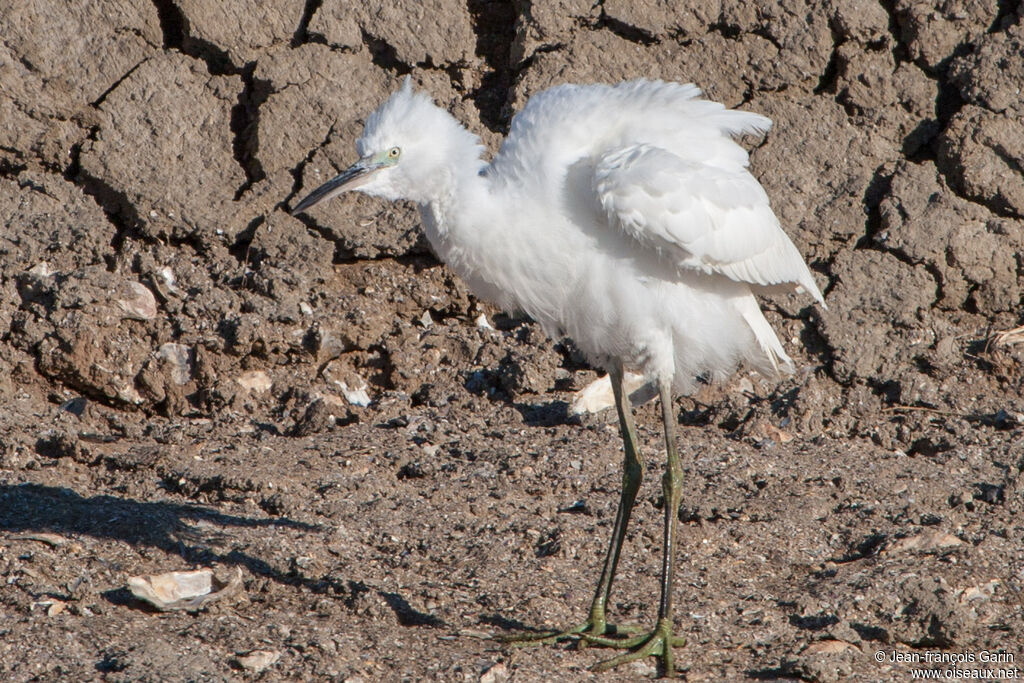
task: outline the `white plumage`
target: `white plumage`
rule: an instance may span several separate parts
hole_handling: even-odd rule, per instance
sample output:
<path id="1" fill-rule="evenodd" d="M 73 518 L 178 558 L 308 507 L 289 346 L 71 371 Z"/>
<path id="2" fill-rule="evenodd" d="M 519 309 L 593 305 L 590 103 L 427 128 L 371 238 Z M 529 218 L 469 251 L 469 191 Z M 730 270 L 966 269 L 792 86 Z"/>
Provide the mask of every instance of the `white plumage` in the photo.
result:
<path id="1" fill-rule="evenodd" d="M 529 314 L 551 337 L 569 336 L 594 363 L 610 370 L 618 397 L 624 370 L 636 370 L 659 385 L 664 406 L 671 471 L 674 455 L 674 419 L 668 411 L 670 389 L 691 392 L 698 377 L 724 378 L 742 363 L 767 372 L 792 370 L 792 363 L 760 309 L 754 293 L 781 288 L 804 290 L 822 305 L 825 301 L 799 252 L 781 228 L 762 187 L 748 171 L 748 155 L 733 137 L 767 132 L 769 119 L 702 99 L 697 87 L 644 79 L 615 85 L 557 86 L 534 96 L 516 117 L 498 155 L 487 165 L 479 139 L 424 95 L 413 92 L 410 79 L 369 118 L 357 148 L 362 158 L 356 165 L 312 193 L 295 212 L 350 188 L 390 199 L 412 199 L 420 204 L 425 232 L 437 255 L 467 282 L 478 296 Z M 606 598 L 632 503 L 623 492 L 624 523 L 616 528 L 601 584 Z M 619 406 L 628 467 L 635 438 L 621 400 Z M 595 598 L 587 638 L 599 639 L 610 631 L 594 622 Z M 671 668 L 671 634 L 662 633 L 667 668 Z"/>
<path id="2" fill-rule="evenodd" d="M 481 202 L 490 210 L 477 226 L 459 220 L 459 213 L 426 210 L 427 233 L 442 258 L 479 290 L 478 294 L 531 315 L 553 336 L 566 333 L 595 362 L 604 366 L 612 356 L 652 378 L 669 372 L 678 391 L 692 391 L 695 376 L 724 377 L 742 360 L 759 369 L 792 369 L 790 361 L 753 299 L 751 289 L 789 284 L 802 286 L 821 302 L 821 295 L 800 254 L 778 224 L 762 186 L 747 171 L 748 155 L 730 136 L 768 130 L 769 119 L 700 99 L 696 86 L 638 80 L 613 86 L 559 86 L 536 95 L 513 121 L 508 138 L 483 177 Z"/>

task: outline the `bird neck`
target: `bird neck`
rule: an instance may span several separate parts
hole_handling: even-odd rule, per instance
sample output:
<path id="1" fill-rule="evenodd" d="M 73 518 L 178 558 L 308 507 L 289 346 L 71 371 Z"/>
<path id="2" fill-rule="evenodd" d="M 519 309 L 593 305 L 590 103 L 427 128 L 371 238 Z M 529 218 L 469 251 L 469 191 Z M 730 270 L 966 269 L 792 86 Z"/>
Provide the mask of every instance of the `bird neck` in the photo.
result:
<path id="1" fill-rule="evenodd" d="M 480 171 L 485 163 L 477 157 L 466 156 L 439 165 L 417 183 L 417 196 L 410 198 L 422 205 L 435 205 L 443 207 L 449 207 L 462 203 L 463 198 L 475 191 L 480 181 Z"/>
<path id="2" fill-rule="evenodd" d="M 419 205 L 425 233 L 436 255 L 466 279 L 470 279 L 482 254 L 487 252 L 487 215 L 494 208 L 488 179 L 482 174 L 487 165 L 481 158 L 484 149 L 479 138 L 468 131 L 452 117 L 448 123 L 453 125 L 438 132 L 434 149 L 436 163 L 421 166 L 426 172 L 410 184 L 416 188 L 417 196 L 409 197 Z"/>
<path id="3" fill-rule="evenodd" d="M 470 186 L 485 164 L 481 158 L 484 148 L 479 138 L 468 130 L 449 113 L 433 106 L 425 115 L 430 115 L 433 120 L 432 138 L 418 145 L 411 154 L 415 154 L 415 163 L 410 156 L 413 165 L 405 167 L 406 180 L 403 184 L 406 199 L 410 199 L 422 205 L 435 204 L 449 204 Z"/>
<path id="4" fill-rule="evenodd" d="M 445 233 L 454 228 L 456 220 L 472 208 L 479 205 L 479 194 L 485 191 L 486 182 L 481 173 L 487 164 L 480 158 L 484 149 L 478 138 L 452 119 L 453 128 L 440 138 L 445 140 L 434 149 L 436 163 L 423 167 L 425 172 L 413 182 L 417 196 L 411 198 L 420 205 L 423 212 L 432 214 L 439 232 Z"/>
<path id="5" fill-rule="evenodd" d="M 486 191 L 485 180 L 479 173 L 479 169 L 483 167 L 483 161 L 473 165 L 459 164 L 439 170 L 433 177 L 431 182 L 425 189 L 424 196 L 418 200 L 422 214 L 430 225 L 425 225 L 429 237 L 447 238 L 450 233 L 470 229 L 466 222 L 472 222 L 471 215 L 480 204 Z"/>
<path id="6" fill-rule="evenodd" d="M 482 253 L 487 253 L 486 245 L 488 229 L 487 214 L 494 208 L 487 178 L 479 172 L 487 165 L 478 159 L 475 164 L 467 161 L 438 174 L 437 182 L 430 197 L 418 202 L 425 234 L 436 255 L 465 279 L 470 279 L 470 271 L 475 270 Z"/>

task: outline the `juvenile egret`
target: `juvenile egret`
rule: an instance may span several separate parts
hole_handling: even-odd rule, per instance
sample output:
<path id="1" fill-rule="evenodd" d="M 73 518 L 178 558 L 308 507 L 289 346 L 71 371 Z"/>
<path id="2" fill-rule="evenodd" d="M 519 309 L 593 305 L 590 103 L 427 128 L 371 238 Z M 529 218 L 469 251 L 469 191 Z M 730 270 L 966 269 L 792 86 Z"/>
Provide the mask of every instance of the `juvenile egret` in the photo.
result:
<path id="1" fill-rule="evenodd" d="M 592 362 L 610 374 L 625 452 L 622 490 L 611 539 L 588 618 L 573 629 L 524 637 L 519 640 L 552 641 L 571 637 L 628 651 L 593 667 L 600 671 L 650 655 L 661 656 L 665 675 L 674 676 L 673 648 L 685 641 L 673 635 L 672 588 L 675 530 L 682 489 L 682 471 L 677 451 L 673 392 L 691 393 L 698 378 L 724 379 L 741 364 L 772 374 L 792 370 L 792 363 L 760 309 L 754 294 L 781 289 L 804 290 L 822 305 L 824 300 L 803 258 L 779 225 L 763 188 L 748 171 L 748 154 L 732 138 L 767 131 L 772 122 L 759 114 L 733 110 L 704 99 L 696 86 L 640 79 L 615 85 L 562 85 L 536 94 L 515 118 L 497 156 L 488 165 L 479 139 L 407 80 L 368 118 L 357 144 L 359 161 L 315 190 L 295 207 L 294 214 L 350 189 L 391 200 L 406 199 L 419 203 L 424 230 L 436 254 L 468 283 L 477 296 L 533 317 L 553 339 L 568 335 Z M 656 385 L 661 403 L 668 459 L 663 481 L 665 519 L 658 618 L 652 631 L 632 637 L 606 620 L 606 610 L 623 540 L 644 469 L 623 377 L 627 370 L 639 372 Z"/>

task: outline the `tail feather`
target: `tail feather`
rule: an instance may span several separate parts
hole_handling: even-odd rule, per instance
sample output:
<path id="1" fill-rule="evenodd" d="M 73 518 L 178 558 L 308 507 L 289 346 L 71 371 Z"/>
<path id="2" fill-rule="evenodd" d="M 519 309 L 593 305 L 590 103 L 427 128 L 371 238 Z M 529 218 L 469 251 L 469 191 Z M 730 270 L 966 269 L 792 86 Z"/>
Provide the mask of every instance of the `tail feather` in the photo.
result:
<path id="1" fill-rule="evenodd" d="M 776 374 L 791 374 L 794 370 L 794 365 L 792 360 L 786 353 L 774 330 L 765 318 L 754 296 L 748 293 L 747 295 L 733 300 L 738 310 L 751 329 L 760 347 L 766 356 L 767 364 L 763 363 L 759 364 L 765 369 L 769 368 Z"/>

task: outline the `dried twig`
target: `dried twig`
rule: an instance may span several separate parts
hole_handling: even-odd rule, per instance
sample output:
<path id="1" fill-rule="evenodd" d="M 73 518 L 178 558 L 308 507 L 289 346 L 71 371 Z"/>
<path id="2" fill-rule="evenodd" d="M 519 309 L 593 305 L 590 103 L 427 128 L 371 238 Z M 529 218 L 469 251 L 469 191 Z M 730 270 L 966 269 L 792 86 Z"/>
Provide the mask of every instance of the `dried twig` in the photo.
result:
<path id="1" fill-rule="evenodd" d="M 1009 346 L 1024 342 L 1024 326 L 998 332 L 992 337 L 992 341 L 993 345 L 998 347 Z"/>

